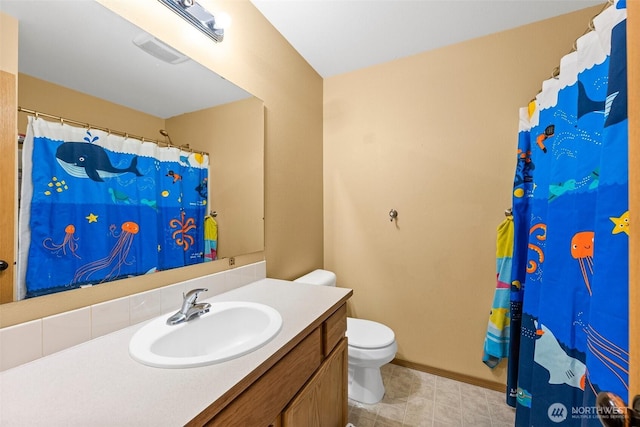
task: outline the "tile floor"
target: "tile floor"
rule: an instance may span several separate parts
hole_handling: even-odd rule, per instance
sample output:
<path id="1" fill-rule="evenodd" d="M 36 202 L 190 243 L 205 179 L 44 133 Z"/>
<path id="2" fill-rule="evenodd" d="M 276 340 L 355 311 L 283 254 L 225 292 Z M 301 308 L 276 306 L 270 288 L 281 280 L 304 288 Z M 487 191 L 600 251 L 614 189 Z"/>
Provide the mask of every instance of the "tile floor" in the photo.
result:
<path id="1" fill-rule="evenodd" d="M 514 426 L 515 410 L 507 405 L 503 393 L 460 382 L 392 364 L 388 364 L 381 368 L 386 391 L 383 401 L 374 405 L 368 405 L 349 400 L 349 422 L 356 427 L 394 427 L 398 426 L 423 427 L 465 426 L 472 427 L 510 427 Z"/>

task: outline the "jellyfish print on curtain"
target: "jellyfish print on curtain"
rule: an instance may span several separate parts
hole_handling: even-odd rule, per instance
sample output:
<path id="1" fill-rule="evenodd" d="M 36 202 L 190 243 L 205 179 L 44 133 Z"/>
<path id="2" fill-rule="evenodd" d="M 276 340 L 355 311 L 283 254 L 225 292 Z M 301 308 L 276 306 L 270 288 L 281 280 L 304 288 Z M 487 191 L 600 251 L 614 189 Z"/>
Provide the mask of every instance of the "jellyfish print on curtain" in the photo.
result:
<path id="1" fill-rule="evenodd" d="M 19 261 L 19 297 L 32 297 L 203 262 L 204 258 L 204 235 L 203 224 L 207 202 L 208 156 L 179 150 L 103 132 L 30 117 L 23 147 L 23 173 L 20 214 Z"/>
<path id="2" fill-rule="evenodd" d="M 519 288 L 516 294 L 523 298 L 518 362 L 510 364 L 510 370 L 517 370 L 516 426 L 600 426 L 595 411 L 595 397 L 599 391 L 611 391 L 626 399 L 628 388 L 628 232 L 626 33 L 626 12 L 624 2 L 619 1 L 594 19 L 595 30 L 577 40 L 577 50 L 561 59 L 559 77 L 544 82 L 542 91 L 527 108 L 522 109 L 517 164 L 513 195 L 513 210 L 516 233 L 512 276 Z"/>

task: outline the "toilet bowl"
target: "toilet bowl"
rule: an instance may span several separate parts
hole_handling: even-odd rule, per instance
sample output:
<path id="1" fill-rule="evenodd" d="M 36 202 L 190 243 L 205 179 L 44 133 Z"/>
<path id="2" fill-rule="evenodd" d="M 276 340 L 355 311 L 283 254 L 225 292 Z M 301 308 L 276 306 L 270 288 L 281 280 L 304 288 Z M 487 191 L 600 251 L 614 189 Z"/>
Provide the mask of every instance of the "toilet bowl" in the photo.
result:
<path id="1" fill-rule="evenodd" d="M 380 369 L 384 365 L 390 362 L 395 356 L 397 349 L 394 332 L 387 326 L 374 321 L 347 317 L 348 354 L 348 395 L 350 399 L 363 403 L 372 404 L 379 402 L 383 397 L 385 392 Z M 336 274 L 326 270 L 317 269 L 293 281 L 295 282 L 315 285 L 336 286 Z"/>

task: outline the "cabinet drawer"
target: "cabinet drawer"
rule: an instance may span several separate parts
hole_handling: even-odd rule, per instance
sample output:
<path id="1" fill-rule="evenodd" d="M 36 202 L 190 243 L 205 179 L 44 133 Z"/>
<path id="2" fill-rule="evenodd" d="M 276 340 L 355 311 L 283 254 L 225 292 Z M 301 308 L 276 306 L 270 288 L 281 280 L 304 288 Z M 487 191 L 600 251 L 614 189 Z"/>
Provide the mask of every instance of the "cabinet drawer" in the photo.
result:
<path id="1" fill-rule="evenodd" d="M 280 413 L 289 401 L 319 367 L 323 358 L 322 351 L 322 336 L 320 328 L 316 328 L 300 343 L 210 421 L 205 425 L 226 427 L 235 426 L 265 426 L 278 417 Z"/>
<path id="2" fill-rule="evenodd" d="M 322 325 L 323 344 L 323 354 L 325 357 L 329 355 L 333 349 L 341 339 L 345 337 L 347 327 L 346 314 L 346 304 L 342 304 Z"/>

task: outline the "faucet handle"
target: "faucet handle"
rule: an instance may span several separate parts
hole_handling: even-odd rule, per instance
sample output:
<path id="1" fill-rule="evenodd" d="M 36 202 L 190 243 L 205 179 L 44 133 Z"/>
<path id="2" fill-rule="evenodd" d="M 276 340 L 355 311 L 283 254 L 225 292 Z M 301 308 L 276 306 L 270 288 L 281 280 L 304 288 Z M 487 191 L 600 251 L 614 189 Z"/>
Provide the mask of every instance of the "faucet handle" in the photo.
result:
<path id="1" fill-rule="evenodd" d="M 206 288 L 198 288 L 188 291 L 185 295 L 183 292 L 183 297 L 185 302 L 190 302 L 188 303 L 194 304 L 198 297 L 198 296 L 201 292 L 205 292 L 209 290 Z"/>

